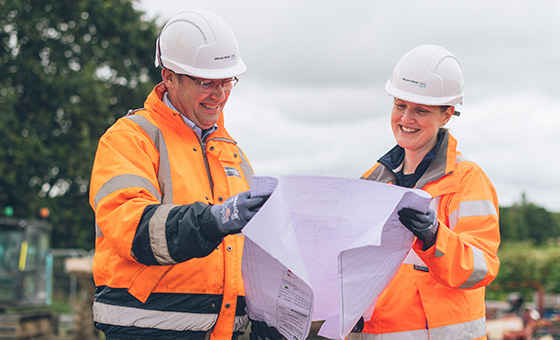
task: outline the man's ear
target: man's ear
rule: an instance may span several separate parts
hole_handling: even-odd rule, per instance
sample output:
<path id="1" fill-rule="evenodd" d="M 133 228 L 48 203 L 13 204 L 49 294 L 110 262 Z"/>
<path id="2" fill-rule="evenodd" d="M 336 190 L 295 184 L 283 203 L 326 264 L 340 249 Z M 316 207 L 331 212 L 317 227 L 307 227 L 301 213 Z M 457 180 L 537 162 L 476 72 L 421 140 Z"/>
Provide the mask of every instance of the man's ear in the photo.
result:
<path id="1" fill-rule="evenodd" d="M 163 68 L 161 72 L 162 78 L 163 81 L 167 88 L 168 88 L 174 84 L 176 77 L 175 73 L 172 71 L 166 68 Z"/>

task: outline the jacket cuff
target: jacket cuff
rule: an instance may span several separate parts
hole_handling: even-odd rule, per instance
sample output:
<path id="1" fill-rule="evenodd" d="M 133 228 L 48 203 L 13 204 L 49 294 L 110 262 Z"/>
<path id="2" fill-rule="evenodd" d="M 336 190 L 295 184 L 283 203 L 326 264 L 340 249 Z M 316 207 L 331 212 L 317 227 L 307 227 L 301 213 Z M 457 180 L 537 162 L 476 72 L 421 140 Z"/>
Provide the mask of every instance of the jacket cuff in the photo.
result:
<path id="1" fill-rule="evenodd" d="M 423 242 L 416 239 L 412 247 L 417 253 L 424 262 L 428 261 L 432 259 L 441 257 L 445 255 L 445 246 L 449 237 L 449 233 L 451 233 L 451 230 L 440 223 L 436 237 L 435 244 L 429 248 L 425 250 L 423 248 Z"/>
<path id="2" fill-rule="evenodd" d="M 202 235 L 206 238 L 211 241 L 217 241 L 222 240 L 225 236 L 218 228 L 218 224 L 216 219 L 211 212 L 212 205 L 208 205 L 200 216 L 200 231 Z"/>

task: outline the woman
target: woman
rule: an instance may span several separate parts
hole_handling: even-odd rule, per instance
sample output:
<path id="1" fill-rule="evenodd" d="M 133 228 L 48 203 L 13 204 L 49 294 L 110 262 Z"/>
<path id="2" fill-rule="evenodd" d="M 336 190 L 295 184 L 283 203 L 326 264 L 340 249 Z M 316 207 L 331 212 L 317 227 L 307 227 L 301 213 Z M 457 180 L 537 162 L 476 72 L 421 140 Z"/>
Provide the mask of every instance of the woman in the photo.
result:
<path id="1" fill-rule="evenodd" d="M 372 317 L 365 324 L 361 333 L 350 333 L 348 339 L 454 339 L 486 339 L 485 310 L 485 287 L 496 277 L 499 267 L 497 252 L 500 243 L 497 196 L 493 185 L 478 165 L 462 156 L 456 149 L 457 141 L 443 126 L 455 115 L 459 115 L 454 106 L 463 102 L 463 74 L 457 59 L 447 49 L 432 45 L 423 45 L 415 48 L 403 56 L 394 69 L 392 77 L 386 84 L 386 90 L 394 99 L 391 117 L 391 124 L 397 145 L 380 159 L 362 178 L 427 191 L 433 198 L 428 213 L 405 208 L 398 212 L 400 221 L 416 236 L 411 253 L 387 289 L 379 296 Z"/>

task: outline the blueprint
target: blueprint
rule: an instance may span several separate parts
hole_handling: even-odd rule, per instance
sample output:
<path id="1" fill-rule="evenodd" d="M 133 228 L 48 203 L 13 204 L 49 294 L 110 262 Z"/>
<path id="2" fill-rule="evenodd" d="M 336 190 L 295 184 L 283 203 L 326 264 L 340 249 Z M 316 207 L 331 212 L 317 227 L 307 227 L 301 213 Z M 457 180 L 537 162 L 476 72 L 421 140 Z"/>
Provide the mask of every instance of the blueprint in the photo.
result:
<path id="1" fill-rule="evenodd" d="M 403 207 L 410 207 L 427 212 L 431 199 L 430 195 L 423 191 L 363 180 L 320 176 L 254 176 L 251 190 L 254 195 L 271 194 L 269 199 L 242 231 L 246 237 L 242 267 L 248 312 L 251 319 L 259 320 L 277 328 L 287 339 L 304 340 L 309 333 L 312 321 L 325 320 L 318 335 L 334 339 L 344 339 L 362 315 L 367 320 L 371 316 L 377 297 L 390 282 L 410 251 L 414 237 L 399 221 L 396 212 Z"/>

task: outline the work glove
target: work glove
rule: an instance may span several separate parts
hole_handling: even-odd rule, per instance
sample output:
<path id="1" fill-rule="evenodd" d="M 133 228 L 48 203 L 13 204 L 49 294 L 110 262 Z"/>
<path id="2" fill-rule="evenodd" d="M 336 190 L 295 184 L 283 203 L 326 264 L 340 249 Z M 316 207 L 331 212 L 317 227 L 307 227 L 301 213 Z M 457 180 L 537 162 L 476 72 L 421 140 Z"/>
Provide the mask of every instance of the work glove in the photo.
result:
<path id="1" fill-rule="evenodd" d="M 253 320 L 251 318 L 251 331 L 249 336 L 251 340 L 279 340 L 284 338 L 278 331 L 275 327 L 269 327 L 265 322 Z"/>
<path id="2" fill-rule="evenodd" d="M 217 222 L 218 230 L 225 235 L 239 233 L 248 222 L 258 211 L 270 196 L 262 196 L 250 197 L 250 190 L 231 197 L 221 204 L 212 206 L 211 211 Z"/>
<path id="3" fill-rule="evenodd" d="M 435 243 L 439 224 L 437 218 L 437 214 L 433 209 L 429 209 L 427 213 L 423 213 L 417 210 L 409 208 L 404 208 L 398 211 L 399 219 L 403 225 L 413 233 L 423 244 L 422 250 L 424 251 L 432 247 Z"/>

